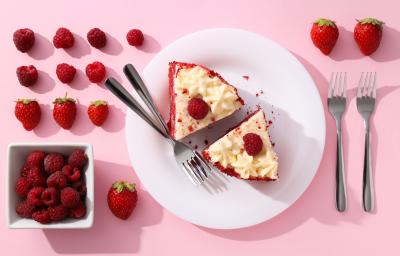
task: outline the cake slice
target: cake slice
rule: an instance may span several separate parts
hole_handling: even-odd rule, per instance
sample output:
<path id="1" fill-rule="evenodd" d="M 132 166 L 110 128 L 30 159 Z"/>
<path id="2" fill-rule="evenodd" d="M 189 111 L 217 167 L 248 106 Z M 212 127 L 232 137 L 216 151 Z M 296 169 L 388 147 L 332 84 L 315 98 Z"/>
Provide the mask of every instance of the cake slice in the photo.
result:
<path id="1" fill-rule="evenodd" d="M 244 105 L 243 100 L 238 96 L 236 88 L 229 84 L 217 73 L 199 65 L 177 62 L 171 62 L 169 65 L 169 83 L 170 105 L 170 114 L 169 127 L 172 138 L 179 140 L 207 126 L 232 114 Z"/>
<path id="2" fill-rule="evenodd" d="M 261 180 L 268 181 L 278 179 L 278 158 L 271 143 L 268 131 L 268 124 L 261 108 L 250 115 L 237 126 L 232 129 L 225 135 L 202 151 L 204 158 L 226 174 L 242 179 L 251 180 Z"/>

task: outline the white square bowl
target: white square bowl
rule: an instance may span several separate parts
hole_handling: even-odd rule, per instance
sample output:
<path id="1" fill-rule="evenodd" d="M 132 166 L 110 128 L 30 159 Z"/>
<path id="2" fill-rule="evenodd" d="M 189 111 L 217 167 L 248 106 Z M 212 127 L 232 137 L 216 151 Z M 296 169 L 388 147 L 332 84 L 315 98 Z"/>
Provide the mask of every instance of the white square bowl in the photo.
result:
<path id="1" fill-rule="evenodd" d="M 90 228 L 93 226 L 94 212 L 94 169 L 93 150 L 92 145 L 87 143 L 53 142 L 51 143 L 14 143 L 9 145 L 8 150 L 7 176 L 6 179 L 6 214 L 8 227 L 14 229 L 81 229 Z M 85 218 L 81 219 L 67 219 L 57 223 L 41 224 L 31 219 L 22 218 L 16 214 L 15 208 L 20 199 L 14 191 L 15 184 L 20 175 L 20 170 L 29 152 L 36 150 L 40 150 L 46 152 L 58 152 L 64 155 L 69 155 L 74 149 L 82 149 L 86 154 L 88 159 L 88 163 L 83 171 L 86 181 L 87 192 L 86 201 L 87 212 Z"/>

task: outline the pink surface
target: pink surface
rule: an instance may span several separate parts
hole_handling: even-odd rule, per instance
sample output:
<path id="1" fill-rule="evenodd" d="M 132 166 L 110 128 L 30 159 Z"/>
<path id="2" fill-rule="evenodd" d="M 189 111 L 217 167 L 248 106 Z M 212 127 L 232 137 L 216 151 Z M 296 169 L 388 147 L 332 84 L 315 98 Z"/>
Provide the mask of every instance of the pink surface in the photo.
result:
<path id="1" fill-rule="evenodd" d="M 64 231 L 10 230 L 5 226 L 5 191 L 0 189 L 0 251 L 9 255 L 99 254 L 182 255 L 210 255 L 214 254 L 233 255 L 378 255 L 400 255 L 400 250 L 397 244 L 400 225 L 398 196 L 400 175 L 397 158 L 399 153 L 400 125 L 398 118 L 400 90 L 400 21 L 398 1 L 350 1 L 342 0 L 328 3 L 323 1 L 260 1 L 221 1 L 78 1 L 46 1 L 10 1 L 1 3 L 1 43 L 0 48 L 2 83 L 0 96 L 1 106 L 1 164 L 4 168 L 7 143 L 22 141 L 84 141 L 94 144 L 95 160 L 95 223 L 93 229 Z M 347 71 L 349 79 L 349 102 L 344 124 L 344 145 L 348 184 L 349 208 L 346 213 L 338 213 L 334 206 L 335 129 L 333 119 L 327 114 L 327 139 L 324 157 L 318 172 L 311 185 L 300 199 L 284 213 L 269 221 L 254 227 L 241 230 L 223 231 L 204 229 L 182 221 L 160 207 L 139 184 L 140 201 L 137 210 L 128 221 L 122 221 L 112 216 L 106 205 L 106 191 L 115 179 L 129 179 L 140 184 L 131 167 L 127 154 L 124 129 L 125 107 L 101 86 L 90 84 L 82 72 L 86 64 L 95 60 L 104 61 L 110 74 L 128 84 L 121 73 L 122 65 L 131 62 L 141 70 L 160 49 L 185 34 L 212 27 L 229 27 L 246 29 L 266 36 L 286 47 L 303 63 L 314 79 L 325 103 L 327 80 L 331 71 Z M 372 131 L 377 204 L 376 211 L 371 214 L 363 213 L 361 206 L 361 190 L 363 147 L 363 126 L 354 103 L 355 87 L 361 71 L 378 71 L 378 100 Z M 356 19 L 371 15 L 386 21 L 381 48 L 372 57 L 362 57 L 351 36 Z M 340 27 L 340 38 L 330 57 L 324 56 L 314 48 L 309 38 L 310 21 L 320 16 L 335 19 Z M 60 130 L 51 118 L 51 101 L 66 92 L 80 100 L 78 117 L 71 131 Z M 14 100 L 20 97 L 34 97 L 42 103 L 43 117 L 39 126 L 32 132 L 25 132 L 13 116 Z M 110 120 L 102 128 L 95 128 L 86 117 L 85 111 L 90 100 L 104 98 L 112 104 Z M 28 54 L 18 53 L 12 42 L 12 32 L 21 27 L 29 27 L 35 31 L 37 41 L 34 49 Z M 34 64 L 40 71 L 40 82 L 32 90 L 19 86 L 15 74 L 16 66 Z M 60 26 L 69 27 L 76 35 L 76 44 L 73 49 L 66 51 L 53 48 L 51 41 L 55 30 Z M 71 63 L 80 70 L 72 86 L 61 84 L 55 76 L 55 66 L 62 62 Z M 102 51 L 90 47 L 85 39 L 87 31 L 96 25 L 108 33 L 108 46 Z M 133 27 L 141 28 L 146 34 L 145 45 L 138 49 L 129 46 L 125 39 L 126 32 Z M 5 167 L 0 179 L 5 180 Z"/>

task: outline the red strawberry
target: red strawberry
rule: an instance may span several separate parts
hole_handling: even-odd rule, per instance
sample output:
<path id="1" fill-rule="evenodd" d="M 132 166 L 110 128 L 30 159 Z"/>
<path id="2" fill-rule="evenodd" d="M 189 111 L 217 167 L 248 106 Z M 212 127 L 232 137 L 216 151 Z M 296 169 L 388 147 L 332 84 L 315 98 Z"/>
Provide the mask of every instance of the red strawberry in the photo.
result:
<path id="1" fill-rule="evenodd" d="M 111 211 L 115 216 L 124 220 L 128 219 L 131 214 L 136 206 L 137 202 L 137 192 L 135 188 L 135 184 L 132 184 L 125 181 L 116 181 L 109 190 L 107 199 L 109 207 Z"/>
<path id="2" fill-rule="evenodd" d="M 67 97 L 67 95 L 63 98 L 57 98 L 54 102 L 53 117 L 56 122 L 64 129 L 70 129 L 72 126 L 75 120 L 76 116 L 76 112 L 77 112 L 75 100 Z"/>
<path id="3" fill-rule="evenodd" d="M 358 46 L 363 54 L 368 56 L 369 55 L 376 51 L 380 44 L 382 36 L 382 30 L 384 22 L 381 21 L 374 18 L 366 18 L 359 20 L 354 30 L 354 38 L 358 45 Z"/>
<path id="4" fill-rule="evenodd" d="M 312 41 L 317 48 L 320 49 L 323 54 L 327 55 L 331 52 L 337 41 L 339 34 L 338 28 L 337 27 L 334 21 L 327 19 L 320 18 L 314 22 L 310 33 Z"/>
<path id="5" fill-rule="evenodd" d="M 87 112 L 90 120 L 91 120 L 93 124 L 97 126 L 101 126 L 104 123 L 108 116 L 109 111 L 108 104 L 106 101 L 100 100 L 95 100 L 97 101 L 93 101 L 89 107 Z"/>
<path id="6" fill-rule="evenodd" d="M 30 131 L 34 129 L 38 124 L 41 118 L 41 110 L 39 105 L 37 101 L 33 99 L 19 99 L 16 104 L 15 109 L 15 115 L 17 119 L 21 122 L 25 130 Z"/>

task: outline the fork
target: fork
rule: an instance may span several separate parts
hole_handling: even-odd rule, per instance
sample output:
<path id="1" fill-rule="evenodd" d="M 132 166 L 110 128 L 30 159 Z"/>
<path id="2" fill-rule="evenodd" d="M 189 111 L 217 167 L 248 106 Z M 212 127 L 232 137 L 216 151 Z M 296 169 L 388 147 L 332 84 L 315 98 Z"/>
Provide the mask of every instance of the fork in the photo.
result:
<path id="1" fill-rule="evenodd" d="M 105 85 L 110 91 L 130 108 L 152 127 L 161 135 L 168 140 L 173 147 L 176 161 L 185 174 L 193 184 L 198 185 L 202 184 L 208 176 L 207 171 L 211 171 L 210 167 L 200 154 L 189 146 L 181 142 L 174 140 L 169 134 L 167 127 L 164 122 L 162 130 L 143 108 L 134 98 L 117 80 L 112 77 L 110 77 L 106 80 Z M 162 121 L 161 115 L 157 114 L 157 119 L 159 115 Z M 146 93 L 141 93 L 140 95 L 142 99 L 142 95 Z"/>
<path id="2" fill-rule="evenodd" d="M 374 205 L 374 198 L 372 176 L 371 159 L 370 136 L 370 117 L 373 112 L 375 107 L 376 89 L 376 72 L 367 72 L 364 77 L 364 71 L 360 78 L 357 93 L 357 108 L 364 121 L 365 133 L 364 161 L 363 174 L 363 205 L 364 211 L 369 212 L 373 211 Z"/>
<path id="3" fill-rule="evenodd" d="M 342 144 L 342 137 L 341 124 L 342 116 L 346 109 L 346 97 L 347 75 L 345 71 L 343 77 L 343 83 L 342 80 L 342 72 L 338 72 L 331 74 L 328 91 L 328 107 L 329 111 L 335 120 L 336 124 L 337 132 L 337 145 L 336 168 L 336 207 L 339 212 L 345 211 L 347 207 L 347 200 L 345 180 L 344 173 L 343 153 Z"/>

